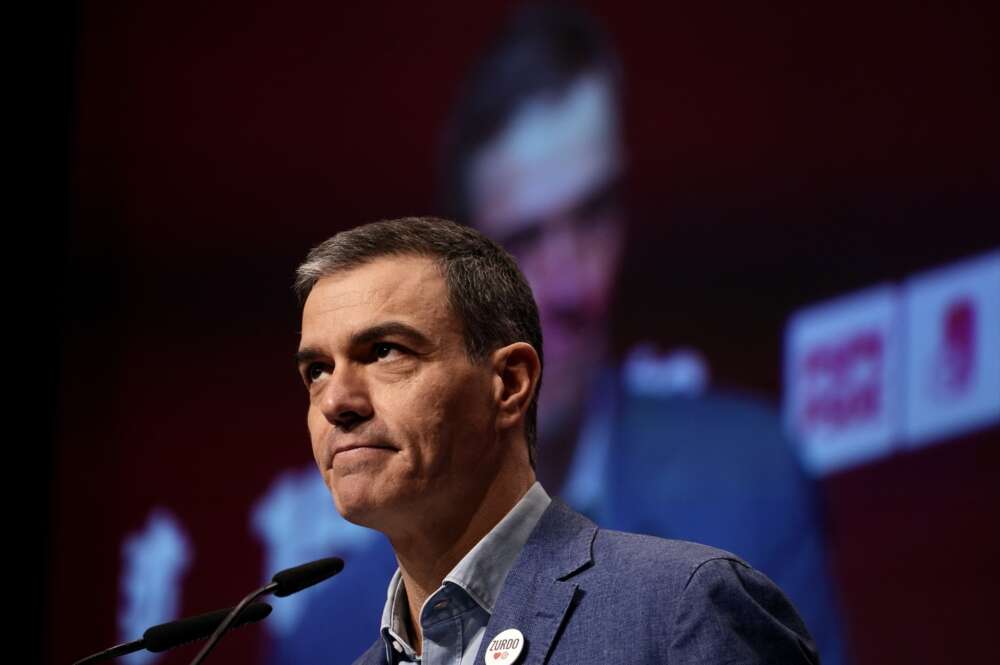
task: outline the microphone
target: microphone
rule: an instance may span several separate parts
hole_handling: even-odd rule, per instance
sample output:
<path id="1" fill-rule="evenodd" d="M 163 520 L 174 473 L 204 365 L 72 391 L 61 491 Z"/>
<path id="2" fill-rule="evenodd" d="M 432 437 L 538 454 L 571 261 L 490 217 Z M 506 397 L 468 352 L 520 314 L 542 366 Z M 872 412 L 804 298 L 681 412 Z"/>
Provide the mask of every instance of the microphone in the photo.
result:
<path id="1" fill-rule="evenodd" d="M 343 569 L 344 563 L 342 559 L 335 557 L 331 557 L 314 561 L 278 572 L 272 578 L 272 583 L 279 585 L 272 593 L 277 597 L 285 597 L 318 583 L 338 573 Z"/>
<path id="2" fill-rule="evenodd" d="M 234 608 L 228 608 L 156 625 L 146 630 L 141 639 L 120 644 L 77 661 L 72 665 L 85 665 L 117 657 L 145 649 L 151 652 L 162 652 L 183 644 L 208 637 Z M 272 612 L 271 606 L 262 602 L 250 604 L 233 625 L 237 627 L 262 620 Z"/>
<path id="3" fill-rule="evenodd" d="M 343 569 L 344 563 L 342 559 L 335 557 L 329 557 L 280 571 L 273 576 L 270 583 L 250 593 L 240 601 L 218 625 L 206 644 L 190 663 L 190 665 L 200 665 L 216 645 L 226 631 L 247 605 L 262 596 L 271 593 L 278 597 L 284 597 L 314 585 L 335 575 Z"/>
<path id="4" fill-rule="evenodd" d="M 223 609 L 195 616 L 185 620 L 162 624 L 149 628 L 144 632 L 143 637 L 147 650 L 156 653 L 168 650 L 179 645 L 208 637 L 224 618 L 231 612 L 232 608 Z M 264 601 L 248 605 L 235 621 L 233 627 L 237 627 L 264 619 L 271 613 L 272 607 Z"/>

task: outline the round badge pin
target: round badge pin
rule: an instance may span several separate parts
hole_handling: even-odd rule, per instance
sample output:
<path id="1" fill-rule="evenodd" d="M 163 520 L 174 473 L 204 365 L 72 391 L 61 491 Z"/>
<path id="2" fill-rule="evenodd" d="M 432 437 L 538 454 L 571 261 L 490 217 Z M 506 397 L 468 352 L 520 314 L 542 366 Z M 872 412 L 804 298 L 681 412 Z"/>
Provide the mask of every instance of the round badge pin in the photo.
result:
<path id="1" fill-rule="evenodd" d="M 487 647 L 484 657 L 486 665 L 513 665 L 518 659 L 524 647 L 524 637 L 518 629 L 507 629 L 495 636 Z"/>

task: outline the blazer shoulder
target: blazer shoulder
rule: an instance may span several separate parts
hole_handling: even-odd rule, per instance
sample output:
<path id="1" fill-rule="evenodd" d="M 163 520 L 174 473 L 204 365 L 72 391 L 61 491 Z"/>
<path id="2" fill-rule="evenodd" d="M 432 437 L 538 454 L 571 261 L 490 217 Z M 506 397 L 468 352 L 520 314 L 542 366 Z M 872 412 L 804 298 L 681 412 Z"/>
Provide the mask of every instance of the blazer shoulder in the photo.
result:
<path id="1" fill-rule="evenodd" d="M 603 529 L 556 498 L 543 516 L 525 547 L 520 560 L 522 565 L 563 580 L 572 577 L 589 578 L 588 583 L 617 585 L 624 579 L 646 587 L 655 586 L 663 588 L 665 581 L 670 589 L 680 591 L 699 568 L 709 561 L 724 560 L 748 567 L 744 561 L 730 552 L 692 542 L 668 539 L 633 533 Z"/>
<path id="2" fill-rule="evenodd" d="M 732 553 L 697 543 L 599 529 L 594 542 L 593 577 L 590 586 L 597 594 L 606 597 L 627 598 L 634 604 L 655 608 L 654 613 L 668 625 L 670 662 L 696 662 L 794 663 L 815 665 L 818 661 L 814 642 L 797 611 L 781 590 L 763 574 Z"/>
<path id="3" fill-rule="evenodd" d="M 646 535 L 603 529 L 598 529 L 593 546 L 594 571 L 603 570 L 618 579 L 633 579 L 642 584 L 655 581 L 659 586 L 668 581 L 669 586 L 684 589 L 701 567 L 712 561 L 726 561 L 741 567 L 751 568 L 748 564 L 735 554 L 713 547 L 693 542 L 655 537 Z"/>

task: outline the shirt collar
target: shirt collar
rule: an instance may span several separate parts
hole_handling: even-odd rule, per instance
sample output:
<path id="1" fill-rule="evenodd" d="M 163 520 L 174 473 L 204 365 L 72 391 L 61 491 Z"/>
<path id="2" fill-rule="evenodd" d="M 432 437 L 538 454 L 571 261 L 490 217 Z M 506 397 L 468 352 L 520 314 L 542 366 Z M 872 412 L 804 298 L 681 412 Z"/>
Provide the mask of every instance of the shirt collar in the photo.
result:
<path id="1" fill-rule="evenodd" d="M 535 482 L 513 508 L 467 553 L 444 579 L 444 584 L 451 583 L 462 589 L 486 611 L 492 613 L 506 577 L 542 515 L 549 506 L 551 499 L 539 482 Z M 400 572 L 397 568 L 388 586 L 386 603 L 382 612 L 381 630 L 387 649 L 409 652 L 404 612 L 408 612 L 405 589 Z"/>
<path id="2" fill-rule="evenodd" d="M 494 528 L 470 550 L 446 577 L 444 581 L 453 583 L 465 590 L 483 609 L 492 614 L 496 602 L 508 572 L 513 566 L 520 552 L 551 500 L 540 484 L 536 481 L 522 498 Z"/>
<path id="3" fill-rule="evenodd" d="M 409 661 L 415 661 L 415 654 L 409 644 L 408 633 L 403 613 L 407 611 L 406 605 L 407 599 L 400 571 L 398 567 L 389 584 L 386 603 L 383 610 L 381 622 L 381 634 L 385 643 L 387 654 L 387 662 L 392 663 L 396 662 L 400 654 L 405 655 Z"/>

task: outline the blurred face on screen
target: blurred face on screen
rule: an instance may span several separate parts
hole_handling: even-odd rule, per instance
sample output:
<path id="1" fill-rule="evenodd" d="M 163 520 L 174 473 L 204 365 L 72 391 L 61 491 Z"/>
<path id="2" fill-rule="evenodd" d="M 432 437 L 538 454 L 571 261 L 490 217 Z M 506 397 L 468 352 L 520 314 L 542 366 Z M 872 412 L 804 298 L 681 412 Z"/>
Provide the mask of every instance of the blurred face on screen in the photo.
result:
<path id="1" fill-rule="evenodd" d="M 516 258 L 534 292 L 539 307 L 544 335 L 546 370 L 540 401 L 539 424 L 542 436 L 558 431 L 579 413 L 589 385 L 604 359 L 610 299 L 623 241 L 623 222 L 618 189 L 622 160 L 616 107 L 611 87 L 602 75 L 582 75 L 561 94 L 540 96 L 521 105 L 503 131 L 475 155 L 470 179 L 473 224 L 505 246 Z"/>
<path id="2" fill-rule="evenodd" d="M 466 353 L 461 324 L 448 305 L 447 287 L 436 262 L 424 257 L 392 256 L 318 280 L 304 304 L 298 370 L 309 393 L 308 423 L 314 456 L 339 512 L 350 521 L 386 531 L 400 532 L 421 522 L 413 518 L 422 514 L 449 514 L 478 487 L 488 485 L 483 478 L 498 466 L 503 450 L 497 445 L 490 362 L 472 362 Z"/>

